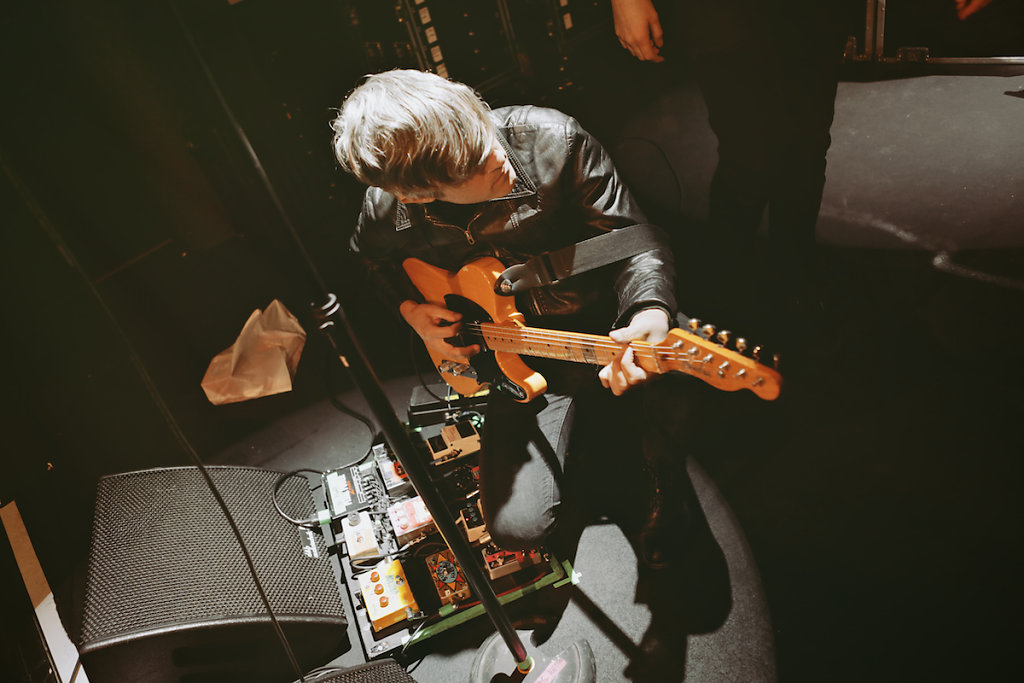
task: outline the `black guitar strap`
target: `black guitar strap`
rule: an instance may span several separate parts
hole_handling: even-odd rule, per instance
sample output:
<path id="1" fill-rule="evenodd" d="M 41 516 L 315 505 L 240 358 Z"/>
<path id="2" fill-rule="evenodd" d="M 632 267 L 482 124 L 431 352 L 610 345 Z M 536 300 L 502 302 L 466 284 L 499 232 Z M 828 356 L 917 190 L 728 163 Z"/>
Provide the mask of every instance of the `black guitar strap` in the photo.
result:
<path id="1" fill-rule="evenodd" d="M 610 231 L 569 246 L 550 252 L 543 252 L 523 263 L 509 267 L 498 278 L 493 288 L 497 294 L 509 296 L 531 288 L 550 285 L 577 274 L 610 264 L 665 245 L 664 233 L 661 229 L 649 224 L 640 224 Z"/>

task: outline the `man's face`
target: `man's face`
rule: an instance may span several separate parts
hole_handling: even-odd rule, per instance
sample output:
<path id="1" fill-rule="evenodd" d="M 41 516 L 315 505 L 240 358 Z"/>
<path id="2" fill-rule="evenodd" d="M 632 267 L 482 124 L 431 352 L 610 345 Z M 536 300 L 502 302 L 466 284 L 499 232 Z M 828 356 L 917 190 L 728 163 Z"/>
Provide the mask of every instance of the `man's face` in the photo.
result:
<path id="1" fill-rule="evenodd" d="M 512 190 L 517 176 L 501 144 L 495 141 L 495 145 L 480 171 L 461 183 L 453 185 L 438 186 L 431 197 L 407 198 L 396 192 L 398 199 L 404 203 L 427 203 L 438 200 L 455 204 L 474 204 L 505 196 Z"/>

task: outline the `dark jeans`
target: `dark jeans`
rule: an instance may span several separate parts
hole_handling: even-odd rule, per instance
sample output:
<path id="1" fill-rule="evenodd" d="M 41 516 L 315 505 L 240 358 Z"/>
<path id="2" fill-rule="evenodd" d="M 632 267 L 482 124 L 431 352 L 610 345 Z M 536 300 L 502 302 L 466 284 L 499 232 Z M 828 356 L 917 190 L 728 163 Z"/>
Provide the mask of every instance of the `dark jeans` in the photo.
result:
<path id="1" fill-rule="evenodd" d="M 595 491 L 593 483 L 603 481 L 614 491 L 625 478 L 647 484 L 650 464 L 655 461 L 685 480 L 685 455 L 682 446 L 690 405 L 689 391 L 696 380 L 681 376 L 662 376 L 617 397 L 599 385 L 595 370 L 587 369 L 586 374 L 566 373 L 553 368 L 541 370 L 552 386 L 548 393 L 528 404 L 519 404 L 503 393 L 492 394 L 487 408 L 480 461 L 481 504 L 493 542 L 506 549 L 523 549 L 570 540 L 576 522 L 588 507 L 587 494 Z M 635 517 L 644 517 L 649 491 L 642 487 Z"/>
<path id="2" fill-rule="evenodd" d="M 813 277 L 815 230 L 825 179 L 826 160 L 845 35 L 837 0 L 796 0 L 781 5 L 750 0 L 723 0 L 717 3 L 678 0 L 678 32 L 707 105 L 710 125 L 718 140 L 719 161 L 710 187 L 709 224 L 740 276 L 751 271 L 750 260 L 741 253 L 752 248 L 754 236 L 767 209 L 772 271 L 783 279 L 777 284 L 799 286 Z"/>

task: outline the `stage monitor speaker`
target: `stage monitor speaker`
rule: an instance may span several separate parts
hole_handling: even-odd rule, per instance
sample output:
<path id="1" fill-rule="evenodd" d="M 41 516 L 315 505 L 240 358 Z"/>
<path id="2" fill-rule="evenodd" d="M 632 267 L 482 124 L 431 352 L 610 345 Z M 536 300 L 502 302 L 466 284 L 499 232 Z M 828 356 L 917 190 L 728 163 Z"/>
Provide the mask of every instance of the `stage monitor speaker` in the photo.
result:
<path id="1" fill-rule="evenodd" d="M 84 669 L 92 683 L 199 683 L 231 681 L 290 681 L 296 676 L 263 604 L 230 525 L 197 467 L 175 467 L 136 471 L 103 477 L 99 480 L 78 645 Z M 215 466 L 207 469 L 244 538 L 271 606 L 304 672 L 325 664 L 349 647 L 344 607 L 322 538 L 283 519 L 274 508 L 271 491 L 280 473 L 251 467 Z M 310 518 L 315 510 L 307 479 L 292 477 L 284 482 L 277 496 L 283 509 L 292 517 Z"/>
<path id="2" fill-rule="evenodd" d="M 410 675 L 393 659 L 383 659 L 369 662 L 346 669 L 327 670 L 306 678 L 306 683 L 415 683 L 415 679 Z"/>

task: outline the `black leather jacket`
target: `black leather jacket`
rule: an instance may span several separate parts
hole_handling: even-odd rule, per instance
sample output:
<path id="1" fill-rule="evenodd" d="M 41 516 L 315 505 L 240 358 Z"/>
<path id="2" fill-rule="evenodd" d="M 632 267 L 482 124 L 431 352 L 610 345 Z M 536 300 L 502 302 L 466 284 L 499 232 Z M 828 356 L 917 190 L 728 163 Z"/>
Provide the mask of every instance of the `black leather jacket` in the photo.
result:
<path id="1" fill-rule="evenodd" d="M 461 207 L 440 202 L 404 205 L 391 194 L 373 186 L 367 190 L 351 247 L 385 282 L 385 295 L 395 307 L 404 299 L 423 300 L 402 272 L 401 261 L 410 256 L 452 271 L 476 258 L 493 255 L 508 265 L 518 264 L 537 254 L 567 246 L 609 230 L 647 222 L 602 146 L 572 118 L 555 110 L 531 106 L 513 106 L 493 110 L 501 141 L 518 176 L 512 191 L 503 198 Z M 616 327 L 624 326 L 637 310 L 658 306 L 675 315 L 673 255 L 667 245 L 603 268 L 577 275 L 547 287 L 536 288 L 517 295 L 517 306 L 534 325 L 536 316 L 574 314 L 594 309 L 602 292 L 610 294 L 609 280 L 613 279 L 617 301 L 609 306 Z M 599 322 L 606 330 L 612 319 Z"/>

